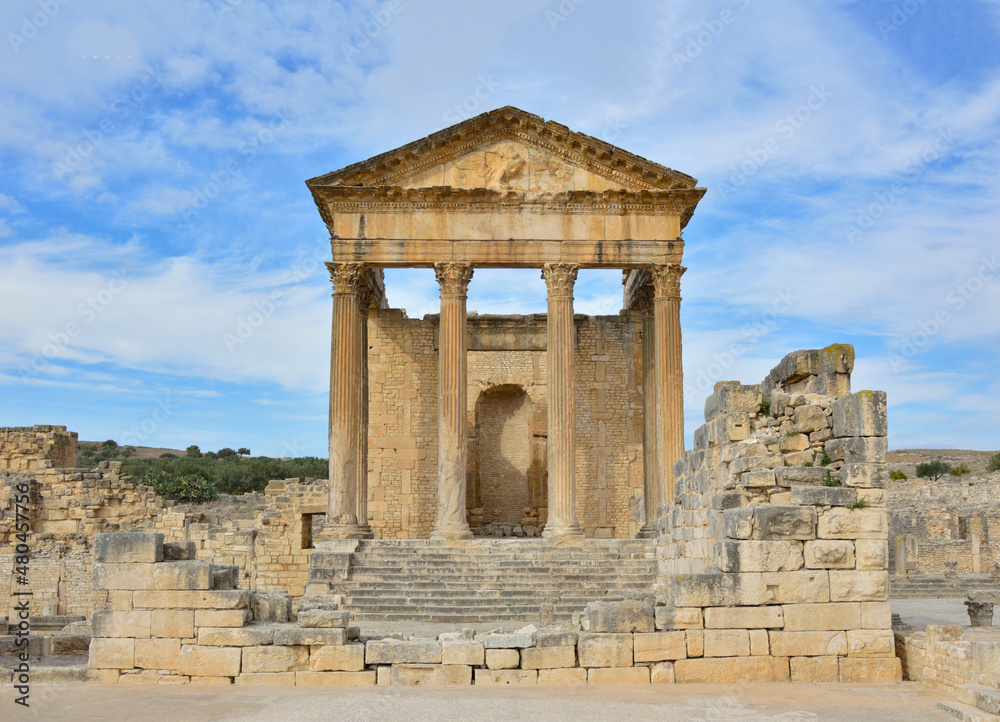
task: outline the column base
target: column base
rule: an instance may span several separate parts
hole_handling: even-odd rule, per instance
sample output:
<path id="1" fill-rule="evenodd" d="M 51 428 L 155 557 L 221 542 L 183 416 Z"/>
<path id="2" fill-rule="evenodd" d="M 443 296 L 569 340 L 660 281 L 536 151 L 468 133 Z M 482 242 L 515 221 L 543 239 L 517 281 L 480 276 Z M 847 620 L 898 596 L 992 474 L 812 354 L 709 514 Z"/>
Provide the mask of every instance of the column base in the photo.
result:
<path id="1" fill-rule="evenodd" d="M 452 523 L 444 526 L 435 528 L 430 536 L 430 540 L 437 541 L 470 540 L 474 537 L 467 523 Z"/>
<path id="2" fill-rule="evenodd" d="M 315 538 L 316 543 L 326 540 L 357 539 L 370 538 L 372 532 L 368 532 L 369 536 L 366 537 L 363 529 L 355 523 L 337 523 L 325 527 Z"/>
<path id="3" fill-rule="evenodd" d="M 646 523 L 637 533 L 636 538 L 643 539 L 648 539 L 655 538 L 657 535 L 655 523 Z"/>
<path id="4" fill-rule="evenodd" d="M 369 524 L 358 524 L 359 531 L 362 536 L 360 538 L 366 539 L 370 539 L 374 538 L 374 534 L 372 529 Z"/>
<path id="5" fill-rule="evenodd" d="M 568 523 L 564 522 L 557 522 L 550 520 L 546 524 L 541 537 L 548 539 L 568 539 L 583 538 L 584 535 L 577 522 Z"/>

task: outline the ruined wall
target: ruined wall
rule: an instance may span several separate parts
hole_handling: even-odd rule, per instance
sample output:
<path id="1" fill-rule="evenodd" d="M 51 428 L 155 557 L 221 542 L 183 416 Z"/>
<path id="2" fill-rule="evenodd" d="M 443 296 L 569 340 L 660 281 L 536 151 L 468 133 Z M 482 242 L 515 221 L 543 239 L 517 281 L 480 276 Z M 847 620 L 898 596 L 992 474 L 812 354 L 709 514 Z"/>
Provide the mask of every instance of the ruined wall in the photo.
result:
<path id="1" fill-rule="evenodd" d="M 701 664 L 739 668 L 749 663 L 740 657 L 766 655 L 788 665 L 792 681 L 842 681 L 899 679 L 899 663 L 894 654 L 888 600 L 886 482 L 886 400 L 884 392 L 849 392 L 854 353 L 850 346 L 831 346 L 823 350 L 789 353 L 759 386 L 720 382 L 705 404 L 706 423 L 696 431 L 694 447 L 674 466 L 677 477 L 674 500 L 663 506 L 658 524 L 659 587 L 670 603 L 660 612 L 680 628 L 704 628 L 705 649 L 711 640 L 725 660 L 702 660 Z"/>
<path id="2" fill-rule="evenodd" d="M 972 685 L 992 686 L 1000 669 L 1000 641 L 987 629 L 964 629 L 957 625 L 930 625 L 925 628 L 901 627 L 895 631 L 896 645 L 906 679 L 921 682 L 949 693 L 965 704 L 976 705 Z"/>
<path id="3" fill-rule="evenodd" d="M 409 319 L 398 309 L 373 312 L 369 327 L 370 426 L 369 431 L 369 515 L 373 530 L 380 538 L 420 538 L 430 536 L 436 515 L 437 453 L 438 359 L 436 344 L 437 316 Z M 576 316 L 577 488 L 577 516 L 586 536 L 629 538 L 642 526 L 642 454 L 641 348 L 638 319 L 631 316 L 594 317 Z M 479 401 L 484 393 L 499 386 L 516 386 L 525 392 L 532 406 L 529 485 L 532 505 L 520 522 L 536 532 L 545 521 L 545 458 L 547 395 L 546 316 L 469 316 L 468 382 L 470 523 L 491 522 L 490 512 L 474 505 L 484 500 L 480 485 L 483 459 L 478 458 L 475 439 Z M 487 455 L 485 463 L 497 463 Z"/>
<path id="4" fill-rule="evenodd" d="M 33 427 L 9 427 L 0 429 L 0 470 L 33 470 L 47 468 L 71 468 L 75 466 L 75 457 L 78 438 L 76 432 L 68 432 L 64 426 L 37 425 Z"/>

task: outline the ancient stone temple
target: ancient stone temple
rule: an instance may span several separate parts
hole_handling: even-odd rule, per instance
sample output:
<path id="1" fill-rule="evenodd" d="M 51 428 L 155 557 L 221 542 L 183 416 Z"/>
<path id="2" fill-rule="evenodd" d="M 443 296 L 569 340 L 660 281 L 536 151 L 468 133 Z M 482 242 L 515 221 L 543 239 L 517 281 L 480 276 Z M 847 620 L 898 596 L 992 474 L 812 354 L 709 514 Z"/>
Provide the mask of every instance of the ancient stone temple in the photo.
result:
<path id="1" fill-rule="evenodd" d="M 333 318 L 330 407 L 330 499 L 324 538 L 423 538 L 457 541 L 479 535 L 621 538 L 651 536 L 658 507 L 672 498 L 674 464 L 683 453 L 680 285 L 684 228 L 705 191 L 691 177 L 520 110 L 506 106 L 375 157 L 307 182 L 332 239 Z M 467 312 L 466 299 L 476 268 L 534 268 L 540 271 L 548 293 L 548 314 L 527 316 L 481 316 Z M 440 314 L 415 320 L 386 305 L 383 268 L 432 268 L 440 286 Z M 574 315 L 573 290 L 579 269 L 621 269 L 625 288 L 623 310 L 616 316 Z"/>

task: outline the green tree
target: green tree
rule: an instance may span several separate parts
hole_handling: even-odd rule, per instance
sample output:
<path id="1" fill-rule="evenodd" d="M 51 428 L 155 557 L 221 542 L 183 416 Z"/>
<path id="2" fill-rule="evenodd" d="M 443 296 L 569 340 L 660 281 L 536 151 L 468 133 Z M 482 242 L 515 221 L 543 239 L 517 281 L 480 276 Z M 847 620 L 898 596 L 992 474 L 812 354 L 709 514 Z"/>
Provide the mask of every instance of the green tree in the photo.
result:
<path id="1" fill-rule="evenodd" d="M 250 453 L 250 449 L 246 447 L 239 447 L 241 448 L 237 449 L 237 453 L 241 458 L 245 455 L 249 455 Z"/>
<path id="2" fill-rule="evenodd" d="M 136 447 L 129 445 L 121 448 L 120 454 L 122 459 L 127 459 L 133 455 L 136 450 Z"/>
<path id="3" fill-rule="evenodd" d="M 950 465 L 939 459 L 931 462 L 925 462 L 917 465 L 916 470 L 917 477 L 924 477 L 936 481 L 942 476 L 950 471 Z"/>
<path id="4" fill-rule="evenodd" d="M 996 452 L 990 459 L 987 466 L 987 470 L 991 472 L 1000 471 L 1000 452 Z"/>
<path id="5" fill-rule="evenodd" d="M 193 458 L 200 458 L 202 454 L 198 445 L 191 445 L 186 448 L 186 456 Z"/>
<path id="6" fill-rule="evenodd" d="M 103 442 L 103 447 L 114 449 L 118 447 L 117 442 L 111 439 L 109 439 Z"/>
<path id="7" fill-rule="evenodd" d="M 218 453 L 219 458 L 227 458 L 236 457 L 237 453 L 233 448 L 226 447 L 219 450 Z"/>

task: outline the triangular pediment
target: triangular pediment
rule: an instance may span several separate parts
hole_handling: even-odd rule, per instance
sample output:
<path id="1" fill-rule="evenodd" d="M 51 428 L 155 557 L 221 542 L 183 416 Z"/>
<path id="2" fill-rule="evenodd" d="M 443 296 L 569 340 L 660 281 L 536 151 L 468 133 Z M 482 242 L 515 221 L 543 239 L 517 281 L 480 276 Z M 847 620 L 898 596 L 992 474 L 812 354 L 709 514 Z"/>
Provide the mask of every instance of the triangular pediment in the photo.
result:
<path id="1" fill-rule="evenodd" d="M 309 187 L 395 187 L 410 189 L 449 186 L 456 189 L 485 189 L 504 192 L 515 191 L 530 196 L 571 191 L 653 191 L 694 189 L 696 179 L 622 150 L 608 143 L 512 107 L 505 107 L 464 121 L 425 138 L 332 173 L 306 181 Z"/>

